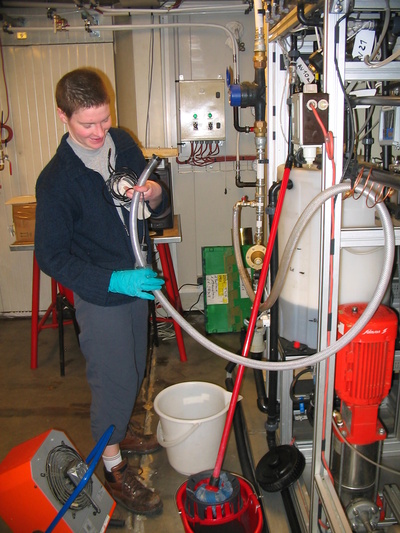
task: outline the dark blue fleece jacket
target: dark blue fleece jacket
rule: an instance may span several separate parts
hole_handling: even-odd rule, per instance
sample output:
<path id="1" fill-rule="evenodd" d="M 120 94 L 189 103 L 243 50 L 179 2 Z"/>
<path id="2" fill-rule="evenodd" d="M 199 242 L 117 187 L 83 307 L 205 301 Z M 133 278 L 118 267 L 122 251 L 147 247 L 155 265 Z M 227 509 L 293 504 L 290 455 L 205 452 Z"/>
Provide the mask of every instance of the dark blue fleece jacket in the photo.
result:
<path id="1" fill-rule="evenodd" d="M 125 224 L 123 224 L 102 176 L 98 173 L 86 167 L 67 142 L 68 133 L 62 139 L 55 155 L 40 174 L 36 186 L 37 207 L 36 211 L 35 252 L 40 269 L 66 287 L 72 290 L 86 301 L 97 305 L 106 306 L 118 305 L 132 300 L 128 296 L 107 292 L 112 271 L 134 269 L 135 263 L 129 231 L 129 212 L 123 208 Z M 133 170 L 139 177 L 146 165 L 144 156 L 129 134 L 121 129 L 111 128 L 109 132 L 115 144 L 116 150 L 116 170 L 127 167 Z M 167 206 L 168 198 L 163 188 L 163 199 L 154 214 L 160 214 Z M 139 220 L 138 227 L 140 241 L 143 233 L 143 223 Z M 146 240 L 150 248 L 147 226 L 145 223 Z"/>

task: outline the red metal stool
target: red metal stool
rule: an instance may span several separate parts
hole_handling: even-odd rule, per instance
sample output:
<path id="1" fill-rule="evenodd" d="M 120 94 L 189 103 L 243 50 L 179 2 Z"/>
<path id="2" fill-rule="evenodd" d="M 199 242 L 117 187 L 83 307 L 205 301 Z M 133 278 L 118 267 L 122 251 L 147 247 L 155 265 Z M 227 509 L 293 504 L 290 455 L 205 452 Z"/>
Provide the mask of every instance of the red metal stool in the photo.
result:
<path id="1" fill-rule="evenodd" d="M 165 285 L 169 299 L 171 303 L 179 313 L 182 313 L 182 306 L 178 288 L 173 264 L 169 246 L 169 243 L 156 243 L 156 247 L 158 251 L 165 281 Z M 171 318 L 157 318 L 157 321 L 169 322 L 173 322 L 181 362 L 186 362 L 187 359 L 184 342 L 181 327 L 176 321 Z"/>
<path id="2" fill-rule="evenodd" d="M 38 366 L 38 335 L 44 329 L 52 328 L 53 329 L 58 328 L 59 332 L 60 372 L 61 376 L 65 376 L 64 343 L 64 325 L 73 324 L 78 338 L 79 330 L 75 317 L 75 310 L 73 306 L 73 295 L 72 291 L 64 287 L 52 278 L 51 281 L 51 302 L 43 317 L 39 320 L 40 280 L 40 269 L 36 260 L 35 251 L 33 257 L 32 301 L 31 334 L 31 369 L 36 369 Z M 70 315 L 66 320 L 65 313 L 67 309 Z M 47 321 L 51 315 L 51 322 Z"/>

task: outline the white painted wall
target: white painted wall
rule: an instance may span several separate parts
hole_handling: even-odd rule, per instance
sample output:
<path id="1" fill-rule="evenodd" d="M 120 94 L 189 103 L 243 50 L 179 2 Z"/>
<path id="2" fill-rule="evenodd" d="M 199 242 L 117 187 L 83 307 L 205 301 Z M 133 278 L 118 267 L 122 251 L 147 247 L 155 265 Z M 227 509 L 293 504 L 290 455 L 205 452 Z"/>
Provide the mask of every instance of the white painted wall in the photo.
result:
<path id="1" fill-rule="evenodd" d="M 215 27 L 196 27 L 197 23 L 224 26 L 233 20 L 243 24 L 242 40 L 246 48 L 238 57 L 240 81 L 252 81 L 254 77 L 253 61 L 254 29 L 253 15 L 229 15 L 215 14 L 155 19 L 155 22 L 183 22 L 192 26 L 152 31 L 142 26 L 151 22 L 150 16 L 132 17 L 127 21 L 136 27 L 131 31 L 114 32 L 114 44 L 111 32 L 100 32 L 100 38 L 90 36 L 86 32 L 29 34 L 29 24 L 38 26 L 38 19 L 28 22 L 28 40 L 21 45 L 13 35 L 2 37 L 6 77 L 9 93 L 11 114 L 9 124 L 13 128 L 14 138 L 7 150 L 13 165 L 13 176 L 6 169 L 0 173 L 0 313 L 30 312 L 32 252 L 11 252 L 9 246 L 13 243 L 11 209 L 4 202 L 12 196 L 33 194 L 37 175 L 55 151 L 63 131 L 55 116 L 54 91 L 56 82 L 67 71 L 82 65 L 97 67 L 106 73 L 117 93 L 119 125 L 131 131 L 144 147 L 176 147 L 177 123 L 175 93 L 176 79 L 187 80 L 225 78 L 226 67 L 232 66 L 232 53 L 226 33 Z M 178 165 L 172 158 L 174 211 L 182 216 L 183 242 L 171 247 L 179 285 L 196 283 L 197 277 L 202 275 L 201 250 L 203 246 L 231 245 L 232 206 L 243 196 L 254 197 L 254 188 L 236 188 L 234 162 L 219 163 L 205 168 Z M 219 155 L 235 156 L 237 137 L 233 125 L 233 114 L 226 97 L 226 139 Z M 241 155 L 255 155 L 253 134 L 240 134 Z M 242 162 L 242 177 L 243 181 L 253 181 L 255 176 L 250 163 Z M 254 119 L 249 109 L 241 111 L 241 125 L 253 125 Z M 254 226 L 254 213 L 245 211 L 242 218 L 242 226 Z M 188 286 L 188 306 L 197 299 L 198 289 Z M 42 309 L 48 304 L 49 290 L 46 282 L 42 299 Z M 4 83 L 0 83 L 1 109 L 5 106 Z M 126 24 L 126 17 L 115 17 L 116 23 Z M 71 27 L 80 21 L 69 15 Z M 41 12 L 41 23 L 51 24 Z M 153 44 L 153 58 L 150 62 L 151 41 Z M 183 146 L 183 159 L 188 148 Z M 150 102 L 149 82 L 152 78 Z"/>
<path id="2" fill-rule="evenodd" d="M 65 129 L 57 117 L 54 96 L 56 83 L 64 73 L 80 66 L 92 66 L 106 73 L 110 84 L 115 88 L 113 43 L 111 31 L 94 41 L 84 32 L 58 35 L 51 33 L 30 33 L 28 27 L 32 25 L 52 24 L 44 16 L 36 16 L 28 20 L 26 29 L 28 36 L 27 41 L 17 41 L 15 35 L 2 35 L 5 78 L 9 98 L 10 117 L 7 123 L 13 130 L 13 138 L 7 147 L 7 152 L 12 165 L 12 176 L 8 166 L 0 173 L 0 313 L 7 315 L 19 315 L 31 312 L 31 296 L 33 251 L 10 251 L 10 245 L 16 241 L 13 232 L 12 208 L 5 202 L 15 196 L 34 194 L 37 175 L 54 154 Z M 50 302 L 50 283 L 48 278 L 42 273 L 40 307 L 46 310 Z M 0 83 L 0 106 L 5 121 L 7 113 L 7 102 L 4 79 Z M 69 14 L 69 20 L 72 25 L 77 17 Z"/>
<path id="3" fill-rule="evenodd" d="M 238 21 L 243 27 L 242 39 L 246 51 L 240 52 L 238 60 L 240 80 L 252 81 L 254 77 L 253 58 L 254 36 L 254 24 L 253 15 L 219 15 L 210 16 L 203 15 L 155 20 L 157 24 L 176 22 L 186 24 L 178 28 L 154 29 L 154 53 L 150 113 L 150 143 L 146 135 L 146 123 L 150 75 L 149 68 L 150 31 L 133 29 L 130 44 L 133 57 L 132 71 L 129 76 L 124 70 L 124 83 L 130 85 L 135 96 L 136 112 L 136 134 L 143 146 L 155 147 L 160 146 L 177 147 L 177 112 L 175 88 L 177 80 L 225 79 L 227 68 L 233 65 L 233 54 L 227 34 L 215 25 L 226 27 L 228 23 Z M 254 188 L 241 189 L 235 186 L 234 162 L 218 163 L 204 168 L 178 165 L 173 157 L 171 161 L 173 176 L 173 191 L 175 212 L 181 215 L 183 239 L 181 243 L 171 246 L 175 263 L 179 287 L 186 284 L 181 293 L 184 308 L 189 308 L 197 299 L 199 290 L 192 286 L 202 274 L 201 248 L 205 246 L 231 245 L 231 223 L 233 206 L 244 194 L 254 199 Z M 221 147 L 220 155 L 231 156 L 236 154 L 237 134 L 233 127 L 233 112 L 226 93 L 226 140 Z M 133 102 L 126 94 L 124 98 L 118 98 L 119 120 L 121 125 L 130 129 L 129 114 Z M 241 155 L 255 155 L 255 150 L 253 134 L 240 134 Z M 253 181 L 255 177 L 251 163 L 242 162 L 242 181 Z M 241 111 L 241 124 L 253 126 L 254 118 L 249 109 Z M 254 227 L 254 211 L 243 212 L 242 225 Z M 150 17 L 133 18 L 133 26 L 151 24 Z M 117 58 L 122 49 L 127 53 L 125 40 L 123 45 L 117 47 Z M 188 153 L 189 146 L 181 147 L 183 160 Z M 197 23 L 210 25 L 198 27 Z"/>

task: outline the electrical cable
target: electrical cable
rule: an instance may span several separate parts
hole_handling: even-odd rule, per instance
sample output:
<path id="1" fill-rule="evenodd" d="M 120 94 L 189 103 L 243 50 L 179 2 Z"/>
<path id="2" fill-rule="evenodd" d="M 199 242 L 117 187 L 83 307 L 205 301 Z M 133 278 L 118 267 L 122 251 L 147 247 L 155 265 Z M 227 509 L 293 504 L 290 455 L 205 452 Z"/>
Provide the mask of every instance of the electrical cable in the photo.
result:
<path id="1" fill-rule="evenodd" d="M 348 115 L 349 121 L 349 127 L 350 131 L 346 148 L 347 159 L 343 167 L 341 182 L 345 179 L 347 171 L 350 165 L 354 151 L 355 139 L 355 131 L 354 118 L 351 104 L 347 93 L 344 84 L 340 71 L 338 63 L 336 47 L 339 41 L 339 26 L 342 21 L 348 19 L 348 14 L 346 14 L 337 21 L 335 25 L 335 36 L 334 59 L 335 68 L 339 83 L 340 87 L 341 87 L 347 108 Z"/>
<path id="2" fill-rule="evenodd" d="M 145 139 L 145 143 L 146 149 L 149 145 L 150 127 L 150 108 L 153 80 L 154 58 L 154 28 L 150 32 L 149 55 L 148 83 L 147 107 L 146 116 Z M 151 14 L 151 21 L 154 22 L 154 14 Z"/>
<path id="3" fill-rule="evenodd" d="M 389 26 L 391 13 L 389 0 L 385 0 L 385 18 L 383 28 L 378 41 L 371 54 L 370 59 L 371 61 L 375 58 L 379 51 L 381 47 Z"/>
<path id="4" fill-rule="evenodd" d="M 3 46 L 2 41 L 0 36 L 0 52 L 1 64 L 2 74 L 5 90 L 7 108 L 7 112 L 6 119 L 1 121 L 2 122 L 1 126 L 3 127 L 7 124 L 9 117 L 9 97 L 7 81 L 6 82 L 5 68 L 3 50 Z M 7 139 L 7 141 L 1 141 L 3 142 L 7 142 L 12 139 L 12 129 L 10 134 L 10 131 L 9 134 L 10 136 L 11 134 L 11 138 Z"/>
<path id="5" fill-rule="evenodd" d="M 157 323 L 157 330 L 158 338 L 163 341 L 168 341 L 173 339 L 176 337 L 174 329 L 172 322 L 166 320 L 170 320 L 166 318 L 164 322 L 164 317 L 157 317 L 159 318 L 157 319 L 162 321 Z"/>
<path id="6" fill-rule="evenodd" d="M 201 297 L 204 293 L 204 291 L 201 291 L 199 294 L 197 299 L 191 306 L 188 310 L 187 313 L 189 313 L 193 311 L 200 300 Z M 203 313 L 202 310 L 198 309 L 196 310 L 201 311 L 199 312 Z"/>
<path id="7" fill-rule="evenodd" d="M 280 104 L 279 113 L 280 121 L 279 119 L 280 128 L 283 138 L 283 139 L 287 145 L 289 145 L 289 141 L 287 137 L 283 128 L 283 123 L 282 114 L 284 107 L 284 103 L 285 99 L 288 100 L 288 84 L 289 72 L 286 68 L 286 72 L 284 85 L 286 88 L 282 93 Z"/>
<path id="8" fill-rule="evenodd" d="M 365 137 L 366 138 L 369 133 L 380 123 L 380 119 L 377 119 L 364 133 L 362 136 L 358 136 L 358 141 L 362 141 Z"/>
<path id="9" fill-rule="evenodd" d="M 327 155 L 330 160 L 333 160 L 334 154 L 334 146 L 333 135 L 331 131 L 328 132 L 325 127 L 315 106 L 311 104 L 310 107 L 323 133 L 324 137 L 324 139 Z"/>
<path id="10" fill-rule="evenodd" d="M 302 394 L 304 393 L 297 395 L 295 393 L 295 388 L 297 384 L 299 379 L 304 375 L 309 373 L 313 374 L 313 368 L 311 367 L 307 367 L 303 369 L 298 373 L 297 373 L 291 383 L 289 391 L 289 395 L 292 401 L 292 402 L 296 402 L 301 398 L 305 399 L 309 399 L 310 398 L 310 394 Z"/>
<path id="11" fill-rule="evenodd" d="M 132 199 L 127 196 L 127 191 L 132 191 L 134 186 L 138 184 L 138 176 L 133 170 L 127 167 L 123 167 L 118 170 L 114 169 L 111 164 L 111 147 L 108 153 L 108 164 L 109 178 L 104 182 L 107 188 L 113 198 L 123 203 L 130 203 Z"/>
<path id="12" fill-rule="evenodd" d="M 218 141 L 190 141 L 191 152 L 188 158 L 184 160 L 179 159 L 179 157 L 176 158 L 176 162 L 180 165 L 185 165 L 198 166 L 202 167 L 216 163 L 216 158 L 220 152 L 220 147 Z"/>

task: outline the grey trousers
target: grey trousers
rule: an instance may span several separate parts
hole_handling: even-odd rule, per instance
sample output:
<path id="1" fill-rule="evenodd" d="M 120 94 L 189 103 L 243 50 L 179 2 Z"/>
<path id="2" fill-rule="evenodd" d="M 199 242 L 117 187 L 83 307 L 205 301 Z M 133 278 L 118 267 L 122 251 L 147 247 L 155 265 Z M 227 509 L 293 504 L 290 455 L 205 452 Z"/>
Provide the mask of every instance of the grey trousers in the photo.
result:
<path id="1" fill-rule="evenodd" d="M 114 425 L 115 429 L 110 439 L 109 444 L 119 443 L 125 436 L 128 424 L 144 375 L 146 364 L 148 332 L 148 304 L 146 300 L 137 299 L 128 304 L 118 306 L 104 307 L 91 304 L 83 300 L 75 294 L 76 317 L 80 328 L 80 347 L 86 361 L 86 373 L 91 392 L 91 427 L 93 438 L 97 442 L 110 425 Z"/>

